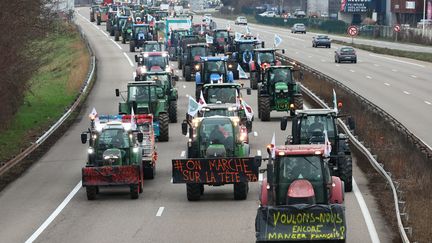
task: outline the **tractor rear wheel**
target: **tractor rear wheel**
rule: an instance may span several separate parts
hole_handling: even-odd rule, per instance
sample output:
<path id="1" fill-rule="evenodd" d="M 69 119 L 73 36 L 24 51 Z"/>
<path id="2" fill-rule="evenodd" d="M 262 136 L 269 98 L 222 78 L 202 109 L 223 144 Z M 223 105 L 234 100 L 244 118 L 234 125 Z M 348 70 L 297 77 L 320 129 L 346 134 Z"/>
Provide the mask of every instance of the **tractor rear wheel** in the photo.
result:
<path id="1" fill-rule="evenodd" d="M 88 201 L 89 200 L 95 200 L 96 198 L 97 191 L 97 187 L 95 186 L 86 186 L 86 192 Z"/>
<path id="2" fill-rule="evenodd" d="M 258 87 L 258 80 L 256 79 L 258 79 L 257 75 L 258 77 L 257 73 L 258 74 L 257 72 L 251 72 L 250 79 L 250 88 L 256 90 Z"/>
<path id="3" fill-rule="evenodd" d="M 150 179 L 154 179 L 156 171 L 156 170 L 155 166 L 151 167 L 144 167 L 143 170 L 144 178 L 145 180 Z"/>
<path id="4" fill-rule="evenodd" d="M 133 40 L 131 40 L 129 44 L 130 50 L 130 52 L 135 52 L 135 41 Z"/>
<path id="5" fill-rule="evenodd" d="M 351 156 L 347 155 L 343 153 L 339 153 L 338 166 L 339 172 L 339 176 L 344 183 L 345 191 L 346 192 L 351 192 L 352 190 L 352 161 Z"/>
<path id="6" fill-rule="evenodd" d="M 168 114 L 164 113 L 163 113 L 159 115 L 159 126 L 160 132 L 159 137 L 159 141 L 168 141 L 169 139 L 169 119 Z"/>
<path id="7" fill-rule="evenodd" d="M 196 201 L 200 200 L 201 192 L 201 184 L 197 183 L 188 183 L 186 184 L 187 190 L 187 197 L 188 201 Z"/>
<path id="8" fill-rule="evenodd" d="M 114 33 L 115 39 L 114 37 L 115 41 L 119 41 L 119 38 L 120 34 L 118 30 L 115 30 Z"/>
<path id="9" fill-rule="evenodd" d="M 234 186 L 234 199 L 237 200 L 245 200 L 247 198 L 248 190 L 249 190 L 248 183 L 246 182 L 241 182 L 239 183 L 235 183 Z"/>
<path id="10" fill-rule="evenodd" d="M 182 60 L 181 56 L 178 60 L 178 69 L 181 69 L 182 65 Z"/>
<path id="11" fill-rule="evenodd" d="M 169 105 L 168 111 L 169 115 L 169 119 L 171 123 L 176 123 L 177 121 L 177 101 L 171 101 Z"/>
<path id="12" fill-rule="evenodd" d="M 259 102 L 259 107 L 260 117 L 261 121 L 269 121 L 270 119 L 270 114 L 271 110 L 270 103 L 270 97 L 260 97 Z"/>
<path id="13" fill-rule="evenodd" d="M 97 21 L 97 25 L 101 25 L 101 20 L 98 16 Z"/>
<path id="14" fill-rule="evenodd" d="M 110 31 L 111 23 L 109 19 L 108 19 L 106 23 L 106 31 Z"/>
<path id="15" fill-rule="evenodd" d="M 90 14 L 90 22 L 95 22 L 95 19 L 93 14 Z"/>
<path id="16" fill-rule="evenodd" d="M 185 71 L 185 80 L 188 81 L 192 81 L 191 68 L 191 66 L 186 66 L 184 67 Z"/>
<path id="17" fill-rule="evenodd" d="M 126 34 L 122 34 L 122 44 L 126 44 Z"/>
<path id="18" fill-rule="evenodd" d="M 181 70 L 182 68 L 182 76 L 185 77 L 185 66 L 182 66 Z"/>
<path id="19" fill-rule="evenodd" d="M 139 195 L 139 185 L 137 184 L 133 185 L 130 185 L 130 189 L 131 199 L 138 199 Z"/>

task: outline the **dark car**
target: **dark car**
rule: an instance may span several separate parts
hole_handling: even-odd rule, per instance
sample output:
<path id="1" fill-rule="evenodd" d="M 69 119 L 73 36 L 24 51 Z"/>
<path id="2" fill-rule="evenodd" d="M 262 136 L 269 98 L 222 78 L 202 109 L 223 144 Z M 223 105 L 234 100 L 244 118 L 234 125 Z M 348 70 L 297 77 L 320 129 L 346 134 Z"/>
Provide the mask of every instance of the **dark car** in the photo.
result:
<path id="1" fill-rule="evenodd" d="M 355 49 L 351 47 L 344 46 L 339 48 L 335 51 L 335 62 L 338 63 L 345 61 L 353 63 L 357 63 L 357 57 Z"/>
<path id="2" fill-rule="evenodd" d="M 327 48 L 331 48 L 331 41 L 328 36 L 324 35 L 318 35 L 315 37 L 313 37 L 312 43 L 312 47 L 316 47 L 323 46 Z"/>

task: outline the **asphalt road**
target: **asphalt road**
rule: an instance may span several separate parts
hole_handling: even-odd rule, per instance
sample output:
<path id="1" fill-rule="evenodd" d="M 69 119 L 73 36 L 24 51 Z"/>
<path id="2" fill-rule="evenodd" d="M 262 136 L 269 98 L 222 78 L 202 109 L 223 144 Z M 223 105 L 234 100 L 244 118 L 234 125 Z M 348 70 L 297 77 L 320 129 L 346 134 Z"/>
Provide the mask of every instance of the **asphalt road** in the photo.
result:
<path id="1" fill-rule="evenodd" d="M 96 201 L 87 201 L 85 191 L 77 185 L 81 179 L 81 169 L 85 164 L 87 146 L 80 143 L 79 134 L 88 128 L 89 123 L 87 116 L 95 106 L 99 114 L 116 114 L 119 98 L 114 97 L 114 88 L 126 89 L 127 81 L 132 80 L 133 64 L 133 54 L 128 52 L 128 46 L 114 43 L 111 37 L 106 35 L 104 25 L 98 27 L 87 20 L 88 8 L 79 8 L 77 17 L 77 23 L 82 27 L 95 51 L 98 60 L 97 81 L 83 111 L 80 115 L 81 119 L 52 147 L 48 153 L 21 177 L 0 192 L 0 242 L 23 242 L 29 239 L 54 211 L 56 218 L 33 236 L 37 236 L 36 242 L 225 242 L 254 242 L 254 221 L 258 204 L 258 183 L 251 183 L 248 199 L 244 201 L 233 201 L 232 186 L 212 188 L 207 187 L 201 202 L 187 202 L 185 185 L 171 185 L 171 159 L 180 157 L 186 146 L 186 138 L 181 134 L 180 123 L 170 125 L 170 142 L 158 143 L 159 155 L 156 178 L 151 181 L 145 181 L 144 191 L 138 200 L 131 200 L 127 189 L 122 188 L 102 190 L 101 195 Z M 358 201 L 359 196 L 352 193 L 346 194 L 345 200 L 348 229 L 348 242 L 372 242 L 369 229 L 374 224 L 381 242 L 389 242 L 391 233 L 381 217 L 374 200 L 367 188 L 367 179 L 354 164 L 354 177 L 359 188 L 358 194 L 362 194 L 373 221 L 366 222 Z M 256 135 L 250 138 L 252 155 L 260 153 L 264 154 L 266 144 L 270 143 L 273 132 L 277 134 L 276 143 L 283 143 L 286 134 L 279 131 L 279 118 L 284 114 L 272 113 L 272 121 L 264 123 L 256 120 L 253 125 Z M 187 95 L 194 93 L 194 83 L 181 81 L 176 84 L 179 91 L 179 107 L 178 113 L 181 118 L 187 109 Z M 256 91 L 245 97 L 246 101 L 256 110 Z M 68 195 L 70 195 L 70 202 L 66 203 L 55 213 L 56 209 Z M 69 194 L 75 188 L 79 189 L 76 194 Z"/>
<path id="2" fill-rule="evenodd" d="M 331 48 L 312 48 L 312 34 L 292 34 L 289 29 L 282 29 L 278 27 L 250 24 L 249 28 L 253 34 L 259 34 L 259 38 L 265 41 L 267 47 L 273 46 L 275 33 L 279 35 L 284 40 L 279 47 L 286 49 L 286 55 L 338 80 L 383 109 L 395 118 L 432 148 L 432 137 L 430 133 L 430 125 L 432 121 L 432 63 L 397 57 L 377 54 L 357 49 L 358 64 L 344 63 L 338 64 L 334 62 L 334 51 L 341 46 L 333 43 Z M 233 21 L 217 19 L 218 27 L 230 26 L 236 31 L 245 33 L 245 26 L 235 26 Z M 377 45 L 382 46 L 390 44 L 380 41 Z M 398 44 L 397 48 L 404 48 L 408 45 Z"/>

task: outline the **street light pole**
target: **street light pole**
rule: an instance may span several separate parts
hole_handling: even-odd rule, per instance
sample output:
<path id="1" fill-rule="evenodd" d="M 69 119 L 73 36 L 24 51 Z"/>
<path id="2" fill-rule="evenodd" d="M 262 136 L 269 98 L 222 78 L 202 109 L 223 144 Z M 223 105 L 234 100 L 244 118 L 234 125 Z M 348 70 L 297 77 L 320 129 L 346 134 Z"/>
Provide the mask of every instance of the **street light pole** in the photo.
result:
<path id="1" fill-rule="evenodd" d="M 423 17 L 422 22 L 423 20 L 422 33 L 423 38 L 424 36 L 425 29 L 426 19 L 426 0 L 424 0 L 423 13 Z"/>

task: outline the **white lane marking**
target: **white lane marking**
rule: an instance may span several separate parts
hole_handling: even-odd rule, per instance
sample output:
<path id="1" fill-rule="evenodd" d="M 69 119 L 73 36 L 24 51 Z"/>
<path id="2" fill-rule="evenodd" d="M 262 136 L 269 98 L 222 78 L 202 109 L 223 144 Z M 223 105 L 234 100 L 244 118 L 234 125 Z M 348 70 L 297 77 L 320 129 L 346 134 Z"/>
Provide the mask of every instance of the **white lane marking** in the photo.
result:
<path id="1" fill-rule="evenodd" d="M 189 94 L 184 95 L 188 98 L 189 96 Z"/>
<path id="2" fill-rule="evenodd" d="M 100 29 L 100 30 L 102 33 L 103 34 L 107 37 L 109 38 L 108 34 L 106 33 L 104 32 L 106 31 L 104 31 Z"/>
<path id="3" fill-rule="evenodd" d="M 184 157 L 185 155 L 185 151 L 183 150 L 180 155 L 180 157 Z"/>
<path id="4" fill-rule="evenodd" d="M 340 67 L 340 64 L 336 64 L 336 67 Z"/>
<path id="5" fill-rule="evenodd" d="M 428 105 L 432 105 L 432 103 L 428 101 L 423 101 Z"/>
<path id="6" fill-rule="evenodd" d="M 133 74 L 132 77 L 133 75 L 133 80 L 134 80 L 136 76 L 136 72 L 131 73 Z"/>
<path id="7" fill-rule="evenodd" d="M 124 51 L 123 54 L 127 59 L 131 67 L 134 67 L 134 65 L 130 58 L 128 56 Z"/>
<path id="8" fill-rule="evenodd" d="M 396 69 L 392 69 L 393 72 L 397 72 L 397 70 Z"/>
<path id="9" fill-rule="evenodd" d="M 111 40 L 119 49 L 123 49 L 122 48 L 117 42 L 112 39 L 108 39 Z"/>
<path id="10" fill-rule="evenodd" d="M 170 183 L 173 183 L 173 178 L 171 176 Z"/>
<path id="11" fill-rule="evenodd" d="M 312 55 L 308 55 L 308 58 L 312 58 Z"/>
<path id="12" fill-rule="evenodd" d="M 384 83 L 384 85 L 389 86 L 391 85 L 388 83 Z"/>
<path id="13" fill-rule="evenodd" d="M 72 190 L 68 195 L 63 201 L 55 210 L 43 223 L 25 242 L 26 243 L 30 243 L 36 240 L 40 235 L 54 220 L 61 212 L 67 205 L 77 192 L 78 192 L 82 185 L 82 181 L 80 181 Z"/>
<path id="14" fill-rule="evenodd" d="M 259 173 L 259 177 L 258 181 L 260 182 L 263 181 L 263 173 Z"/>
<path id="15" fill-rule="evenodd" d="M 365 201 L 360 191 L 354 178 L 353 176 L 352 180 L 353 186 L 353 191 L 357 200 L 364 218 L 367 226 L 368 230 L 372 243 L 380 243 L 380 241 L 373 221 Z"/>
<path id="16" fill-rule="evenodd" d="M 351 69 L 349 71 L 353 73 L 356 71 Z"/>
<path id="17" fill-rule="evenodd" d="M 164 210 L 165 207 L 160 207 L 157 212 L 156 215 L 156 217 L 158 217 L 162 216 L 162 214 Z"/>
<path id="18" fill-rule="evenodd" d="M 404 94 L 409 95 L 411 94 L 407 91 L 403 91 Z"/>
<path id="19" fill-rule="evenodd" d="M 410 75 L 410 77 L 414 78 L 418 78 L 417 77 L 416 75 Z"/>
<path id="20" fill-rule="evenodd" d="M 186 85 L 183 85 L 183 88 L 186 89 Z"/>
<path id="21" fill-rule="evenodd" d="M 257 156 L 261 156 L 262 155 L 261 150 L 257 150 Z"/>
<path id="22" fill-rule="evenodd" d="M 254 131 L 253 136 L 256 137 L 258 136 L 258 132 Z"/>
<path id="23" fill-rule="evenodd" d="M 377 64 L 374 64 L 375 67 L 379 67 L 381 65 Z"/>
<path id="24" fill-rule="evenodd" d="M 366 78 L 371 79 L 373 78 L 370 76 L 366 76 Z"/>
<path id="25" fill-rule="evenodd" d="M 396 62 L 412 65 L 424 68 L 425 66 L 420 64 L 404 61 L 392 58 L 381 56 L 373 54 L 369 54 L 369 56 L 385 59 L 390 60 Z"/>

